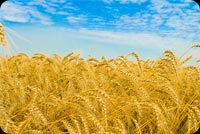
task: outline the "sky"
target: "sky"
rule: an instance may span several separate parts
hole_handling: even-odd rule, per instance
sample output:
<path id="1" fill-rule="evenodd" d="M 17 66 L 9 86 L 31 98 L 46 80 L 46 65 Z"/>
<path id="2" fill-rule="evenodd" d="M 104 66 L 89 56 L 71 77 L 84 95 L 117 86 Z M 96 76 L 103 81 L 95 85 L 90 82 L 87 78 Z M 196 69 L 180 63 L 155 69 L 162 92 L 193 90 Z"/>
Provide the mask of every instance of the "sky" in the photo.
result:
<path id="1" fill-rule="evenodd" d="M 178 57 L 182 54 L 190 47 L 194 44 L 200 43 L 200 9 L 194 1 L 190 0 L 8 0 L 0 7 L 0 21 L 5 27 L 6 34 L 11 46 L 10 49 L 15 53 L 23 52 L 32 55 L 35 53 L 44 53 L 48 55 L 57 54 L 64 56 L 70 52 L 80 53 L 83 58 L 94 57 L 98 58 L 105 56 L 108 58 L 114 58 L 121 55 L 127 55 L 132 52 L 136 52 L 142 59 L 146 59 L 150 58 L 155 59 L 160 58 L 165 50 L 172 50 Z M 195 49 L 188 52 L 196 59 L 200 57 L 200 50 Z M 3 51 L 2 47 L 0 46 L 1 51 Z"/>

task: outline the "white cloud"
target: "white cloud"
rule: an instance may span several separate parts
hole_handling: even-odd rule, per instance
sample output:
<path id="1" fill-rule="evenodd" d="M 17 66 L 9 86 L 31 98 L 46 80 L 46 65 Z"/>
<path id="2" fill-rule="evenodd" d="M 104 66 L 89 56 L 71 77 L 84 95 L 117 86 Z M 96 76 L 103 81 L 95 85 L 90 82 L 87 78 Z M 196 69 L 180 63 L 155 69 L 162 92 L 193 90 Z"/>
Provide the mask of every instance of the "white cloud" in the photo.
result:
<path id="1" fill-rule="evenodd" d="M 68 1 L 66 0 L 50 0 L 53 2 L 58 3 L 62 3 L 60 4 L 65 3 Z"/>
<path id="2" fill-rule="evenodd" d="M 185 8 L 189 7 L 191 2 L 190 0 L 188 1 L 184 1 L 177 3 L 171 1 L 171 2 L 168 0 L 150 0 L 151 3 L 148 7 L 149 9 L 157 12 L 158 13 L 169 13 L 178 14 L 176 15 L 184 13 Z M 186 10 L 188 10 L 187 8 Z"/>
<path id="3" fill-rule="evenodd" d="M 63 11 L 59 11 L 57 12 L 56 13 L 56 14 L 61 15 L 70 15 L 70 13 Z"/>
<path id="4" fill-rule="evenodd" d="M 100 42 L 115 43 L 119 45 L 138 46 L 149 48 L 151 48 L 153 44 L 153 46 L 159 48 L 168 48 L 170 45 L 171 49 L 174 45 L 179 44 L 185 44 L 190 43 L 188 41 L 181 39 L 172 38 L 164 37 L 154 34 L 150 33 L 144 33 L 128 32 L 130 33 L 124 32 L 115 32 L 107 31 L 93 30 L 81 29 L 78 31 L 80 36 L 78 37 L 85 39 L 90 39 L 100 41 Z"/>
<path id="5" fill-rule="evenodd" d="M 0 15 L 3 20 L 5 20 L 17 22 L 28 22 L 30 19 L 30 17 L 27 13 L 23 12 L 27 10 L 28 9 L 20 5 L 15 4 L 10 2 L 7 2 L 2 5 Z"/>
<path id="6" fill-rule="evenodd" d="M 68 11 L 71 10 L 77 10 L 79 9 L 71 5 L 73 4 L 71 3 L 66 0 L 34 0 L 30 2 L 29 1 L 28 5 L 33 6 L 40 6 L 44 8 L 45 12 L 53 14 L 59 14 L 61 15 L 68 14 Z M 60 14 L 61 13 L 63 14 Z"/>
<path id="7" fill-rule="evenodd" d="M 140 4 L 145 2 L 148 0 L 103 0 L 104 3 L 108 3 L 109 4 L 114 2 L 118 2 L 122 4 L 126 4 L 133 3 Z"/>
<path id="8" fill-rule="evenodd" d="M 108 4 L 113 2 L 113 0 L 103 0 L 103 2 L 108 3 Z"/>
<path id="9" fill-rule="evenodd" d="M 49 17 L 44 15 L 40 12 L 38 12 L 38 11 L 33 9 L 29 9 L 28 11 L 30 14 L 31 16 L 32 14 L 32 20 L 31 18 L 30 22 L 38 22 L 38 19 L 41 24 L 49 25 L 53 24 L 53 23 Z"/>
<path id="10" fill-rule="evenodd" d="M 79 15 L 77 16 L 69 16 L 67 17 L 67 21 L 70 23 L 79 23 L 79 24 L 83 23 L 87 21 L 87 17 L 84 15 Z"/>
<path id="11" fill-rule="evenodd" d="M 146 2 L 148 0 L 120 0 L 118 1 L 122 4 L 134 3 L 139 4 Z"/>
<path id="12" fill-rule="evenodd" d="M 70 3 L 69 3 L 65 5 L 63 5 L 63 10 L 66 10 L 64 9 L 69 10 L 78 10 L 80 9 L 74 6 L 70 5 Z"/>
<path id="13" fill-rule="evenodd" d="M 35 22 L 43 24 L 45 24 L 49 25 L 53 23 L 50 18 L 49 16 L 45 15 L 33 8 L 26 6 L 25 6 L 20 3 L 13 3 L 9 1 L 2 5 L 0 14 L 1 18 L 2 19 L 7 21 L 18 22 L 24 23 L 29 22 Z"/>
<path id="14" fill-rule="evenodd" d="M 143 32 L 149 32 L 163 36 L 180 38 L 184 38 L 189 40 L 192 41 L 199 41 L 200 37 L 199 30 L 200 32 L 200 22 L 199 18 L 200 18 L 199 10 L 200 9 L 196 10 L 196 7 L 192 7 L 194 9 L 191 9 L 191 5 L 191 1 L 182 1 L 182 3 L 171 3 L 172 1 L 171 2 L 166 0 L 151 0 L 151 4 L 147 6 L 147 9 L 139 12 L 137 12 L 131 15 L 125 14 L 123 14 L 116 19 L 117 20 L 113 22 L 113 25 L 120 29 L 132 31 Z"/>
<path id="15" fill-rule="evenodd" d="M 125 26 L 129 28 L 132 28 L 142 26 L 146 26 L 148 23 L 148 21 L 151 16 L 151 15 L 147 13 L 148 14 L 137 13 L 136 14 L 132 16 L 124 15 L 123 15 L 119 18 L 118 25 Z"/>
<path id="16" fill-rule="evenodd" d="M 80 42 L 84 42 L 84 41 L 88 42 L 92 42 L 95 44 L 101 44 L 105 46 L 105 44 L 115 46 L 124 46 L 124 48 L 128 47 L 128 46 L 133 48 L 134 49 L 139 48 L 141 51 L 141 53 L 137 53 L 142 56 L 145 55 L 145 58 L 154 58 L 162 55 L 158 55 L 154 53 L 160 53 L 160 54 L 166 50 L 170 50 L 174 52 L 177 57 L 181 56 L 188 48 L 192 46 L 195 42 L 180 38 L 172 37 L 159 36 L 159 35 L 151 33 L 146 33 L 128 32 L 130 33 L 124 32 L 113 32 L 109 31 L 93 30 L 84 29 L 76 30 L 72 30 L 68 29 L 67 31 L 76 37 Z M 197 59 L 200 55 L 200 54 L 193 50 L 193 51 L 189 52 Z M 145 51 L 148 51 L 154 54 L 150 55 L 149 54 L 145 54 Z M 132 51 L 131 49 L 130 52 Z"/>
<path id="17" fill-rule="evenodd" d="M 34 0 L 32 1 L 31 1 L 27 4 L 33 6 L 33 5 L 42 6 L 43 8 L 54 7 L 58 7 L 59 5 L 60 4 L 53 1 L 43 0 Z"/>

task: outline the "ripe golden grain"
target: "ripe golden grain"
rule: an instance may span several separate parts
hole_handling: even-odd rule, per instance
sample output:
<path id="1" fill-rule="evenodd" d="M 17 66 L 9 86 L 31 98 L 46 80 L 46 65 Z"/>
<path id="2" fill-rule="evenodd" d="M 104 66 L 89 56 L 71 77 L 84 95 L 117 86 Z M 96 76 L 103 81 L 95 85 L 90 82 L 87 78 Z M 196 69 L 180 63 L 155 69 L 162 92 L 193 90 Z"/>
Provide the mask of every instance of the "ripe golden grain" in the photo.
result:
<path id="1" fill-rule="evenodd" d="M 121 56 L 114 59 L 108 60 L 104 57 L 100 60 L 92 58 L 88 59 L 83 59 L 73 53 L 68 54 L 64 58 L 58 55 L 54 55 L 51 59 L 44 54 L 38 53 L 29 58 L 26 54 L 21 53 L 15 56 L 11 57 L 0 58 L 0 125 L 3 130 L 8 133 L 12 133 L 17 130 L 20 133 L 29 134 L 40 133 L 44 134 L 55 133 L 86 134 L 141 134 L 145 133 L 152 134 L 160 134 L 167 133 L 171 134 L 194 133 L 200 125 L 200 70 L 199 66 L 187 66 L 183 64 L 192 58 L 191 56 L 183 60 L 177 57 L 169 50 L 165 52 L 163 57 L 155 61 L 148 60 L 143 62 L 136 53 L 130 53 L 136 58 L 136 62 L 131 60 L 126 56 Z M 198 45 L 193 46 L 198 48 Z"/>
<path id="2" fill-rule="evenodd" d="M 4 29 L 2 24 L 0 22 L 0 44 L 4 46 L 5 47 L 6 46 L 6 42 Z"/>

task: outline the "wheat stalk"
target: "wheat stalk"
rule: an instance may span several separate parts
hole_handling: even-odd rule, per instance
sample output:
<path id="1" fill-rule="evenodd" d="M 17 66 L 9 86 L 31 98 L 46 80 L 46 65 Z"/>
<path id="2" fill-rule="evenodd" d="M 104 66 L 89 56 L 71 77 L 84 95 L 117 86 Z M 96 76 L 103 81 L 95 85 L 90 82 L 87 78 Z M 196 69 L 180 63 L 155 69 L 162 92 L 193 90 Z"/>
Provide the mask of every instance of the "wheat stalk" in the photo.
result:
<path id="1" fill-rule="evenodd" d="M 4 29 L 2 24 L 0 22 L 0 45 L 1 43 L 4 47 L 8 44 L 6 42 Z"/>

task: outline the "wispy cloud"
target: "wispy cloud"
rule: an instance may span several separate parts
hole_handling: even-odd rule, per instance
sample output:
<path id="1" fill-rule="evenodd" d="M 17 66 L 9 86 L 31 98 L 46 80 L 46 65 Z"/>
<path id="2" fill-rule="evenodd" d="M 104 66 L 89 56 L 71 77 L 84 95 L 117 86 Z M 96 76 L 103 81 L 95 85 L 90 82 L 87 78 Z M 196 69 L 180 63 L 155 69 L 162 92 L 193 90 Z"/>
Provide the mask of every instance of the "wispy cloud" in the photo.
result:
<path id="1" fill-rule="evenodd" d="M 37 6 L 35 7 L 39 6 L 43 7 L 45 12 L 48 13 L 56 15 L 67 15 L 70 13 L 67 11 L 74 10 L 78 10 L 78 8 L 74 6 L 72 6 L 72 3 L 67 1 L 68 0 L 34 0 L 28 3 L 29 6 Z"/>
<path id="2" fill-rule="evenodd" d="M 103 0 L 103 2 L 108 3 L 112 3 L 114 1 L 112 0 Z"/>
<path id="3" fill-rule="evenodd" d="M 27 8 L 22 6 L 19 4 L 15 4 L 11 2 L 6 2 L 2 5 L 1 10 L 0 14 L 1 18 L 1 19 L 10 21 L 19 22 L 28 22 L 30 19 L 29 13 L 28 15 L 26 12 L 23 12 L 27 10 Z"/>
<path id="4" fill-rule="evenodd" d="M 140 4 L 146 2 L 148 0 L 120 0 L 118 1 L 122 4 L 135 3 Z"/>
<path id="5" fill-rule="evenodd" d="M 53 24 L 53 23 L 49 16 L 46 15 L 31 7 L 22 5 L 22 3 L 18 2 L 12 2 L 8 1 L 2 6 L 0 14 L 1 18 L 2 19 L 8 21 L 24 23 L 30 22 L 34 22 L 43 24 L 48 25 Z"/>
<path id="6" fill-rule="evenodd" d="M 106 42 L 119 45 L 130 46 L 139 46 L 145 48 L 151 49 L 153 44 L 155 48 L 158 48 L 163 50 L 167 48 L 172 48 L 176 45 L 186 45 L 190 42 L 183 39 L 179 39 L 173 38 L 164 37 L 154 34 L 146 33 L 128 32 L 130 33 L 122 32 L 115 32 L 105 31 L 93 30 L 81 29 L 77 31 L 80 34 L 76 34 L 81 36 L 77 36 L 83 39 L 95 40 L 99 42 Z"/>
<path id="7" fill-rule="evenodd" d="M 69 16 L 67 17 L 67 21 L 70 23 L 79 23 L 79 24 L 83 23 L 87 21 L 87 17 L 84 15 L 79 15 L 77 16 Z"/>
<path id="8" fill-rule="evenodd" d="M 145 2 L 148 0 L 104 0 L 102 1 L 109 4 L 115 2 L 119 2 L 121 4 L 126 4 L 133 3 L 140 4 Z"/>
<path id="9" fill-rule="evenodd" d="M 145 33 L 129 32 L 131 33 L 123 32 L 113 32 L 109 31 L 81 29 L 77 30 L 69 29 L 63 29 L 63 32 L 67 32 L 65 34 L 69 33 L 81 44 L 76 45 L 80 45 L 80 49 L 82 49 L 87 53 L 89 54 L 88 50 L 85 50 L 84 46 L 84 42 L 90 42 L 93 44 L 100 44 L 103 49 L 105 50 L 102 54 L 102 56 L 108 56 L 110 52 L 111 51 L 106 51 L 107 48 L 104 46 L 110 45 L 108 46 L 112 46 L 114 52 L 117 47 L 127 48 L 127 53 L 124 54 L 128 54 L 130 52 L 135 51 L 141 56 L 143 56 L 143 58 L 156 58 L 160 57 L 162 53 L 166 50 L 170 50 L 174 52 L 178 57 L 182 55 L 188 48 L 192 46 L 194 42 L 184 39 L 173 37 L 168 37 L 162 36 L 152 33 Z M 189 54 L 193 54 L 194 58 L 196 58 L 196 59 L 200 57 L 200 53 L 196 50 L 192 50 Z M 129 47 L 130 50 L 128 50 Z"/>
<path id="10" fill-rule="evenodd" d="M 38 23 L 38 19 L 40 23 L 46 25 L 50 25 L 54 23 L 50 18 L 51 17 L 46 16 L 40 12 L 37 12 L 39 11 L 32 9 L 27 10 L 29 11 L 30 15 L 32 15 L 32 20 L 31 18 L 30 22 L 34 22 Z"/>
<path id="11" fill-rule="evenodd" d="M 63 55 L 71 51 L 77 50 L 81 50 L 84 52 L 84 56 L 90 55 L 95 56 L 102 57 L 100 56 L 105 56 L 109 58 L 115 56 L 123 54 L 128 54 L 133 51 L 139 54 L 143 58 L 157 58 L 161 56 L 164 51 L 168 49 L 173 51 L 177 56 L 179 56 L 194 43 L 185 39 L 175 38 L 170 37 L 165 37 L 150 33 L 141 33 L 133 32 L 129 33 L 125 32 L 114 32 L 102 30 L 74 29 L 65 28 L 61 27 L 50 27 L 46 28 L 46 27 L 41 28 L 27 27 L 22 28 L 25 29 L 29 29 L 32 31 L 26 30 L 21 32 L 22 35 L 30 35 L 26 38 L 31 41 L 33 46 L 29 46 L 34 48 L 34 50 L 29 50 L 35 52 L 40 51 L 47 52 L 51 54 L 60 52 L 59 53 Z M 200 56 L 200 53 L 195 52 L 191 51 L 195 57 Z M 53 31 L 54 37 L 49 38 L 49 36 Z M 38 38 L 42 38 L 42 40 L 38 40 Z M 38 34 L 38 30 L 40 31 Z"/>
<path id="12" fill-rule="evenodd" d="M 28 1 L 28 5 L 33 5 L 42 6 L 43 8 L 54 7 L 58 7 L 59 5 L 60 4 L 56 2 L 58 1 L 54 2 L 56 1 L 42 0 L 34 0 L 29 2 Z"/>
<path id="13" fill-rule="evenodd" d="M 196 10 L 196 6 L 192 7 L 194 10 L 187 7 L 191 6 L 191 1 L 185 1 L 181 3 L 170 3 L 169 1 L 165 0 L 151 0 L 151 2 L 146 8 L 146 10 L 143 10 L 132 15 L 128 14 L 124 14 L 120 16 L 119 17 L 113 24 L 115 24 L 119 29 L 123 29 L 127 30 L 132 31 L 132 30 L 140 32 L 148 32 L 170 37 L 184 38 L 190 40 L 196 40 L 200 39 L 200 34 L 198 34 L 198 31 L 200 31 L 200 19 L 199 21 L 200 15 L 199 10 L 200 9 Z"/>
<path id="14" fill-rule="evenodd" d="M 62 4 L 66 2 L 66 0 L 49 0 L 55 3 L 61 3 Z"/>

